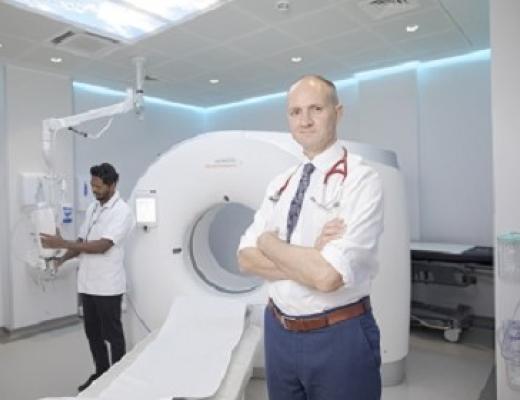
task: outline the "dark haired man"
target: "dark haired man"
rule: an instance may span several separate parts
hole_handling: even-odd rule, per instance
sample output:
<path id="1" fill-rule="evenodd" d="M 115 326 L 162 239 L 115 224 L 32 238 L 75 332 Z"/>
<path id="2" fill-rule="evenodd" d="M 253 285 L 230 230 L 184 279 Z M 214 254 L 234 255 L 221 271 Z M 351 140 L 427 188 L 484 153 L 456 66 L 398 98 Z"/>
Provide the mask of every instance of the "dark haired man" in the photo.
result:
<path id="1" fill-rule="evenodd" d="M 104 163 L 90 168 L 92 191 L 96 199 L 88 208 L 77 241 L 64 240 L 58 232 L 57 236 L 41 234 L 42 245 L 47 248 L 62 248 L 67 250 L 64 255 L 56 260 L 56 267 L 60 266 L 67 260 L 79 256 L 78 289 L 83 306 L 84 326 L 94 361 L 96 370 L 77 390 L 81 391 L 85 389 L 114 363 L 120 360 L 126 352 L 124 335 L 121 320 L 121 303 L 126 287 L 123 246 L 125 240 L 135 225 L 133 216 L 129 207 L 120 196 L 116 188 L 119 176 L 112 164 Z M 105 341 L 110 345 L 108 350 Z"/>

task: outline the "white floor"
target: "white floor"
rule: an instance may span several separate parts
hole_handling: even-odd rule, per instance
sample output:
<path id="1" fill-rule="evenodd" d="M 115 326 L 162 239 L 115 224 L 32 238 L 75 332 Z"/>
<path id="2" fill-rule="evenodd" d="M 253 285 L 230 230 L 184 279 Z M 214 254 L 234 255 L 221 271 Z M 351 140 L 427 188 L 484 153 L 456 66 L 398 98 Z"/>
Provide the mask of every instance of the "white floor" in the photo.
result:
<path id="1" fill-rule="evenodd" d="M 437 332 L 416 331 L 412 334 L 405 382 L 399 386 L 383 388 L 383 400 L 478 400 L 480 393 L 486 382 L 494 362 L 493 340 L 490 332 L 472 330 L 463 336 L 461 343 L 455 344 L 445 342 Z M 81 325 L 78 324 L 0 345 L 0 400 L 35 400 L 41 397 L 54 396 L 73 396 L 77 387 L 91 372 L 91 359 Z M 267 400 L 265 381 L 253 379 L 247 388 L 246 400 Z"/>

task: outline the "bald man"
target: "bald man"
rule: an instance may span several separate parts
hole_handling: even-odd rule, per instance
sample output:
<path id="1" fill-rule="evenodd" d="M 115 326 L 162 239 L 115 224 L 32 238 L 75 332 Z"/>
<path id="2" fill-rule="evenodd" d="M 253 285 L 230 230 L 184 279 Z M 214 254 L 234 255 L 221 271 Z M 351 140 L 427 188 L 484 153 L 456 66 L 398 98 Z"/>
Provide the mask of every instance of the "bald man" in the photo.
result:
<path id="1" fill-rule="evenodd" d="M 381 363 L 379 330 L 372 313 L 369 296 L 371 283 L 377 271 L 377 247 L 379 237 L 383 230 L 383 197 L 381 181 L 377 173 L 358 156 L 351 154 L 337 140 L 337 127 L 343 112 L 334 84 L 321 76 L 307 75 L 293 84 L 288 92 L 287 111 L 291 135 L 301 146 L 305 161 L 275 177 L 268 186 L 263 202 L 252 223 L 241 238 L 238 254 L 239 265 L 243 271 L 267 279 L 270 299 L 265 312 L 265 347 L 267 383 L 270 400 L 376 400 L 381 398 Z"/>

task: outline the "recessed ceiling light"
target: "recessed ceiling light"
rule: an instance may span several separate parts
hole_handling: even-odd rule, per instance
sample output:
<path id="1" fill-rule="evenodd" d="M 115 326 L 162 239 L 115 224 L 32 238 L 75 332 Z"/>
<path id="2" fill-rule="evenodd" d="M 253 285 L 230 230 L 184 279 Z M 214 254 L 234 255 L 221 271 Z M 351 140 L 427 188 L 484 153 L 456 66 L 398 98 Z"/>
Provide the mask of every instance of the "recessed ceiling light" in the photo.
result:
<path id="1" fill-rule="evenodd" d="M 291 57 L 291 62 L 296 63 L 301 63 L 299 62 L 303 61 L 303 57 L 299 56 L 293 56 L 295 57 Z"/>
<path id="2" fill-rule="evenodd" d="M 276 4 L 276 9 L 280 12 L 285 13 L 283 12 L 288 12 L 290 8 L 290 1 L 288 0 L 278 0 Z"/>
<path id="3" fill-rule="evenodd" d="M 51 62 L 56 63 L 60 63 L 64 60 L 60 57 L 51 57 L 50 60 Z"/>
<path id="4" fill-rule="evenodd" d="M 4 47 L 3 46 L 2 42 L 1 44 L 0 42 L 0 48 Z"/>
<path id="5" fill-rule="evenodd" d="M 413 25 L 407 25 L 406 27 L 406 31 L 410 33 L 416 32 L 419 28 L 419 25 L 415 24 Z"/>
<path id="6" fill-rule="evenodd" d="M 211 79 L 208 81 L 212 84 L 217 84 L 221 81 L 218 79 Z"/>

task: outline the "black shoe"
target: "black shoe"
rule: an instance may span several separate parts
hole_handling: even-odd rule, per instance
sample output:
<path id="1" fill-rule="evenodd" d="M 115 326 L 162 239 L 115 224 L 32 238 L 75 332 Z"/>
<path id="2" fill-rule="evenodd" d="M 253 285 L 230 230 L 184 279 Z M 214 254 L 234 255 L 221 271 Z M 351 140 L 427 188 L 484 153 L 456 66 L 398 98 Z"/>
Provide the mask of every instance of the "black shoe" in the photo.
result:
<path id="1" fill-rule="evenodd" d="M 78 392 L 81 392 L 91 385 L 100 375 L 98 374 L 92 374 L 85 382 L 78 387 Z"/>

